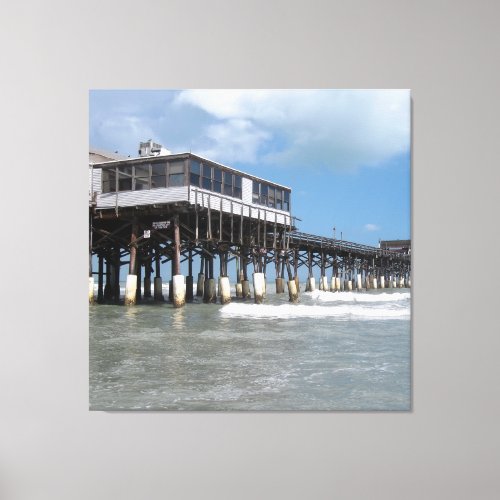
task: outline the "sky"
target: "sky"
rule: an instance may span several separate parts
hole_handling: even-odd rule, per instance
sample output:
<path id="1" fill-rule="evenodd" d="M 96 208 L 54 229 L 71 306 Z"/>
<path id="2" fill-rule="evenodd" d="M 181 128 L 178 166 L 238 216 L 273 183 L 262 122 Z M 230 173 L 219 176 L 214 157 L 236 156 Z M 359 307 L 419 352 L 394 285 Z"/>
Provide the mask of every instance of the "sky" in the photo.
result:
<path id="1" fill-rule="evenodd" d="M 334 235 L 339 239 L 377 246 L 380 239 L 410 239 L 410 90 L 91 90 L 89 94 L 89 146 L 136 157 L 138 153 L 139 142 L 152 139 L 174 153 L 191 152 L 268 180 L 288 186 L 292 189 L 292 215 L 299 218 L 297 226 L 300 231 L 330 237 Z"/>

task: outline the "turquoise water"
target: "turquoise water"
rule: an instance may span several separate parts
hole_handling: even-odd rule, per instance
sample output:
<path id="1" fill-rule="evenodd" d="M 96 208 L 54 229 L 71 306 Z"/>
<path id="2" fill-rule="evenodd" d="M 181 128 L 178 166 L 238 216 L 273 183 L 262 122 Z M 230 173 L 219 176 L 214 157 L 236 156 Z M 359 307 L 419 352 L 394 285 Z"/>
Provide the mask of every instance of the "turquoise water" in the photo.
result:
<path id="1" fill-rule="evenodd" d="M 318 291 L 300 294 L 300 305 L 289 304 L 287 294 L 276 295 L 269 284 L 264 305 L 234 301 L 227 305 L 194 303 L 177 310 L 168 303 L 159 305 L 147 303 L 135 306 L 97 305 L 90 307 L 90 408 L 94 410 L 239 410 L 407 410 L 411 408 L 410 373 L 410 294 L 408 289 L 393 289 L 338 293 Z"/>

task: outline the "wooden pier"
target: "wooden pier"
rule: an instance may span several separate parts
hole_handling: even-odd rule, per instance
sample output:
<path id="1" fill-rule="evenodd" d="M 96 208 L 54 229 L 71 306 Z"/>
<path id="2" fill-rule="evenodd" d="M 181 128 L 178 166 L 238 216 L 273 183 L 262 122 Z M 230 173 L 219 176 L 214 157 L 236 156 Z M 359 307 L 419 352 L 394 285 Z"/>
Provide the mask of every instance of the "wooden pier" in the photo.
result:
<path id="1" fill-rule="evenodd" d="M 194 282 L 198 283 L 195 294 L 208 303 L 230 301 L 230 280 L 235 284 L 237 298 L 249 299 L 252 288 L 255 302 L 265 301 L 267 273 L 275 275 L 277 293 L 284 293 L 286 281 L 290 302 L 298 301 L 299 292 L 298 269 L 306 265 L 308 277 L 305 290 L 314 290 L 316 286 L 314 272 L 319 271 L 319 290 L 339 292 L 375 288 L 410 286 L 411 259 L 409 253 L 374 247 L 298 232 L 291 211 L 291 189 L 189 153 L 120 159 L 103 155 L 89 165 L 89 302 L 120 303 L 120 271 L 124 265 L 128 269 L 124 303 L 130 306 L 142 300 L 169 301 L 177 308 L 194 299 Z M 163 296 L 161 264 L 170 262 L 169 297 Z M 235 261 L 235 276 L 229 276 L 229 263 Z M 181 275 L 181 266 L 187 262 L 187 276 Z M 95 277 L 97 277 L 97 297 L 93 296 Z M 93 256 L 97 256 L 97 269 L 93 269 Z"/>

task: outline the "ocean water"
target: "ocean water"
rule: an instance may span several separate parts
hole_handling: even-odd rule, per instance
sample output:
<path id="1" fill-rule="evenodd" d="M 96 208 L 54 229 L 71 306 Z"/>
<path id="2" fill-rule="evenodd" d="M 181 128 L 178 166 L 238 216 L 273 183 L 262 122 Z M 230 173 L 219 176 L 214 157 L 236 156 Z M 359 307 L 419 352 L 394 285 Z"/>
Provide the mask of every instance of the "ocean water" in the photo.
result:
<path id="1" fill-rule="evenodd" d="M 366 410 L 379 411 L 411 409 L 411 362 L 410 289 L 392 289 L 335 293 L 319 291 L 300 293 L 300 304 L 288 304 L 288 294 L 275 294 L 273 284 L 268 284 L 265 304 L 257 305 L 250 301 L 233 301 L 225 306 L 196 302 L 176 310 L 168 302 L 159 305 L 150 302 L 131 307 L 112 305 L 94 305 L 89 308 L 90 330 L 90 368 L 89 401 L 91 410 L 154 410 L 217 411 Z"/>

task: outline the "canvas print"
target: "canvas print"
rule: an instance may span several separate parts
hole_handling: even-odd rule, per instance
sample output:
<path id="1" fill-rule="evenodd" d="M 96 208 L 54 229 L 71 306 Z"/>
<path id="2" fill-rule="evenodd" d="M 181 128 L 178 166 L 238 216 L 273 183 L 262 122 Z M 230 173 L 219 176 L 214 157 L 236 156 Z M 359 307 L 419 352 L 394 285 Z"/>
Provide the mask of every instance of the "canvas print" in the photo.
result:
<path id="1" fill-rule="evenodd" d="M 262 411 L 406 411 L 411 409 L 411 250 L 410 227 L 411 99 L 409 90 L 184 90 L 90 90 L 89 97 L 89 402 L 90 410 Z"/>

